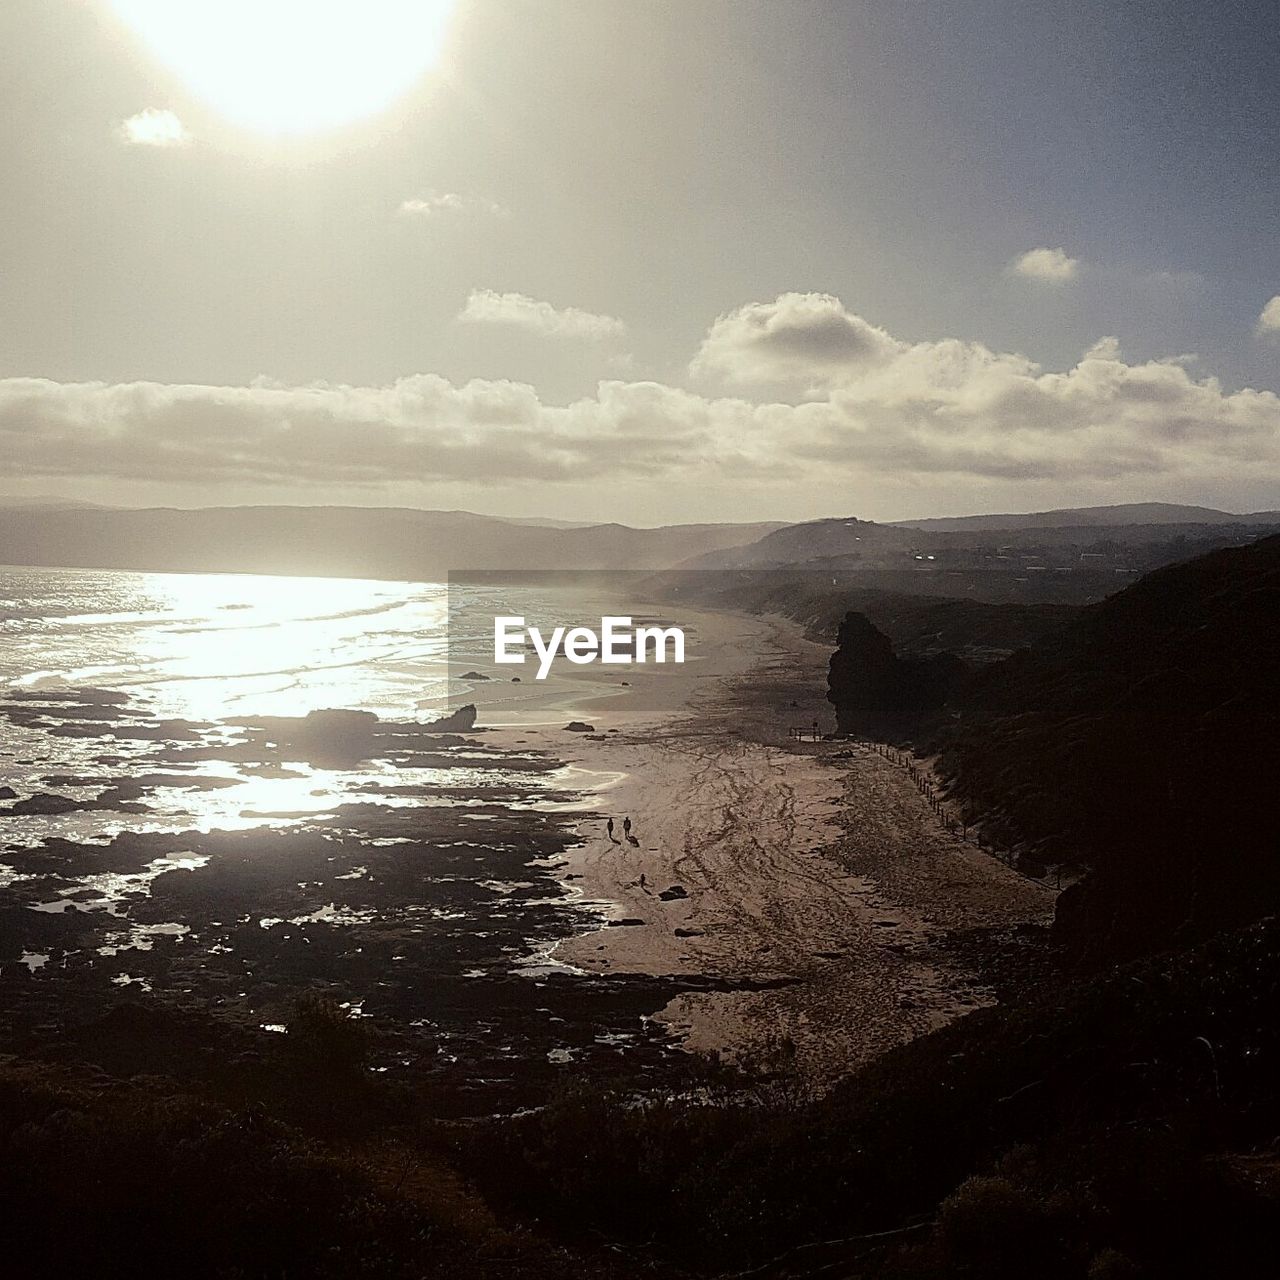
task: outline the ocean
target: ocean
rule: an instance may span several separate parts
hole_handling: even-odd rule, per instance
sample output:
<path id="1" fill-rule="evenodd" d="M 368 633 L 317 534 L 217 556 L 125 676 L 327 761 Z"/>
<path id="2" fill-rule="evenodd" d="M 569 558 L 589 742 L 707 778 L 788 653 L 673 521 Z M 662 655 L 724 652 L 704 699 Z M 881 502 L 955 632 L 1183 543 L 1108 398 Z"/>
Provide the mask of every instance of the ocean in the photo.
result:
<path id="1" fill-rule="evenodd" d="M 591 803 L 581 776 L 541 750 L 422 728 L 468 693 L 449 672 L 447 589 L 442 584 L 8 567 L 0 571 L 0 969 L 85 1017 L 100 1016 L 121 998 L 176 1001 L 271 1035 L 287 1034 L 294 1000 L 314 991 L 381 1028 L 374 1070 L 424 1073 L 487 1108 L 547 1075 L 634 1058 L 652 1064 L 672 1050 L 649 1019 L 678 989 L 659 980 L 592 977 L 555 961 L 556 941 L 602 925 L 607 904 L 586 902 L 556 874 Z M 380 720 L 366 745 L 346 756 L 314 741 L 301 716 L 333 707 L 374 713 Z M 495 678 L 480 688 L 489 713 L 517 724 L 556 691 Z M 455 657 L 482 659 L 491 636 L 454 635 Z M 13 1031 L 47 1004 L 17 1001 L 2 1010 Z"/>
<path id="2" fill-rule="evenodd" d="M 0 681 L 14 688 L 33 690 L 91 685 L 144 693 L 161 715 L 194 718 L 239 714 L 297 715 L 318 707 L 357 707 L 391 715 L 412 715 L 433 699 L 444 702 L 446 589 L 443 585 L 318 578 L 289 578 L 223 574 L 176 574 L 72 569 L 0 568 Z"/>

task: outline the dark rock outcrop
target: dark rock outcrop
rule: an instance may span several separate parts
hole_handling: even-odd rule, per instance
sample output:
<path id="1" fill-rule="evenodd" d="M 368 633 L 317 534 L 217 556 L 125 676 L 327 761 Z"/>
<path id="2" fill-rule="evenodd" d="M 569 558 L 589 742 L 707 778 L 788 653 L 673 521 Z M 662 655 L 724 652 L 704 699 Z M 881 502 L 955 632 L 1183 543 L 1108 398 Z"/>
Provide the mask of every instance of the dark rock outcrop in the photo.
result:
<path id="1" fill-rule="evenodd" d="M 849 612 L 841 624 L 838 636 L 838 647 L 830 662 L 828 700 L 834 705 L 839 732 L 894 741 L 915 732 L 940 711 L 947 696 L 964 676 L 966 668 L 956 656 L 948 654 L 916 660 L 898 658 L 890 641 L 861 613 Z"/>
<path id="2" fill-rule="evenodd" d="M 316 709 L 301 717 L 268 716 L 244 720 L 228 720 L 223 723 L 247 730 L 252 738 L 265 749 L 284 758 L 304 760 L 323 766 L 351 764 L 370 757 L 375 751 L 375 737 L 380 721 L 374 713 L 350 709 Z"/>
<path id="3" fill-rule="evenodd" d="M 477 720 L 477 708 L 472 704 L 467 704 L 448 715 L 427 723 L 423 728 L 435 732 L 468 732 L 474 728 Z"/>
<path id="4" fill-rule="evenodd" d="M 318 760 L 327 759 L 355 760 L 366 757 L 372 751 L 374 734 L 379 718 L 371 712 L 341 709 L 313 710 L 300 722 L 294 740 L 296 744 L 305 748 L 310 758 Z"/>
<path id="5" fill-rule="evenodd" d="M 62 796 L 50 793 L 38 792 L 25 799 L 18 800 L 3 812 L 9 815 L 59 815 L 82 810 L 90 807 L 81 802 Z"/>

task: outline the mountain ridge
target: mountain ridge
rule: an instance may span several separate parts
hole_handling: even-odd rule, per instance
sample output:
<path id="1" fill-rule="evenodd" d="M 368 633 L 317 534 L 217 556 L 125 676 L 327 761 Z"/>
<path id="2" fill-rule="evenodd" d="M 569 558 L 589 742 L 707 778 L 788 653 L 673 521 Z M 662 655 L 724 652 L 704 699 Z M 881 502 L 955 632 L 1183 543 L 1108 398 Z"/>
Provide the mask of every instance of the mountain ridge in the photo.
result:
<path id="1" fill-rule="evenodd" d="M 249 506 L 194 508 L 133 508 L 0 507 L 0 561 L 18 565 L 168 572 L 229 572 L 438 581 L 452 570 L 612 569 L 621 571 L 662 569 L 694 556 L 763 536 L 775 528 L 772 524 L 676 525 L 643 530 L 616 524 L 561 527 L 527 524 L 466 512 L 443 512 L 404 508 Z"/>
<path id="2" fill-rule="evenodd" d="M 1245 513 L 1237 513 L 1196 505 L 1151 502 L 1057 509 L 1025 513 L 992 513 L 954 517 L 932 517 L 883 522 L 891 526 L 941 532 L 949 531 L 1087 527 L 1106 528 L 1137 524 L 1167 525 L 1172 524 L 1280 524 L 1280 511 L 1274 510 Z"/>

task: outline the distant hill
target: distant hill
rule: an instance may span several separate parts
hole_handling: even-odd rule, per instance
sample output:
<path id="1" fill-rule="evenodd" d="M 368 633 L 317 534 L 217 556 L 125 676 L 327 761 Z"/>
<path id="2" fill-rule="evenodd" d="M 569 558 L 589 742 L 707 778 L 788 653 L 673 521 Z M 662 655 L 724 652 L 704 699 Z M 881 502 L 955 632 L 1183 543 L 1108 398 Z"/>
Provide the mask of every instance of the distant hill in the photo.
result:
<path id="1" fill-rule="evenodd" d="M 0 496 L 0 509 L 25 509 L 42 508 L 60 510 L 90 510 L 105 509 L 103 505 L 81 500 L 59 498 L 55 496 Z"/>
<path id="2" fill-rule="evenodd" d="M 1214 524 L 1280 524 L 1280 512 L 1274 511 L 1238 514 L 1200 506 L 1160 503 L 1135 503 L 1107 506 L 1062 509 L 1022 514 L 998 514 L 906 520 L 886 522 L 893 526 L 938 532 L 955 531 L 1007 530 L 1092 527 L 1099 528 L 1138 525 Z"/>
<path id="3" fill-rule="evenodd" d="M 1062 626 L 1077 614 L 1074 605 L 1002 603 L 892 590 L 849 583 L 824 572 L 788 569 L 711 572 L 670 572 L 652 580 L 669 597 L 701 605 L 785 616 L 801 624 L 812 639 L 835 641 L 841 623 L 851 610 L 865 615 L 891 641 L 898 655 L 918 658 L 950 653 L 976 665 L 1002 658 Z"/>
<path id="4" fill-rule="evenodd" d="M 984 566 L 976 553 L 1074 547 L 1079 551 L 1102 543 L 1128 545 L 1178 543 L 1168 559 L 1183 559 L 1217 542 L 1242 541 L 1265 532 L 1269 524 L 1280 526 L 1280 515 L 1271 513 L 1243 516 L 1214 512 L 1207 508 L 1173 507 L 1162 504 L 1136 504 L 1130 507 L 1081 509 L 1025 515 L 995 515 L 881 524 L 852 517 L 829 518 L 774 528 L 751 544 L 714 550 L 686 564 L 686 568 L 764 569 L 798 565 L 847 569 L 911 568 L 922 572 L 933 571 L 962 553 L 967 567 L 997 567 L 994 558 Z"/>
<path id="5" fill-rule="evenodd" d="M 868 567 L 880 567 L 886 553 L 899 558 L 922 541 L 915 531 L 849 517 L 821 519 L 773 529 L 749 544 L 716 550 L 685 563 L 684 568 L 758 569 L 803 564 L 810 565 L 835 558 L 840 559 L 843 567 L 851 567 L 856 561 L 866 560 Z"/>
<path id="6" fill-rule="evenodd" d="M 491 517 L 510 524 L 534 527 L 562 529 L 587 528 L 597 525 L 600 521 L 573 521 L 542 517 Z"/>
<path id="7" fill-rule="evenodd" d="M 1008 838 L 1029 842 L 1038 859 L 1081 862 L 1093 871 L 1060 899 L 1056 929 L 1060 939 L 1081 956 L 1109 958 L 1206 936 L 1216 929 L 1254 919 L 1280 907 L 1280 870 L 1272 799 L 1280 763 L 1280 535 L 1244 547 L 1224 549 L 1150 574 L 1024 650 L 979 672 L 952 704 L 952 726 L 943 730 L 943 766 L 954 778 L 955 791 Z"/>
<path id="8" fill-rule="evenodd" d="M 450 570 L 475 569 L 519 570 L 553 568 L 653 570 L 762 536 L 777 527 L 772 524 L 717 525 L 703 524 L 637 529 L 614 523 L 578 528 L 541 527 L 467 513 L 388 508 L 328 507 L 237 507 L 185 509 L 0 508 L 0 563 L 162 571 L 238 572 L 440 581 Z"/>
<path id="9" fill-rule="evenodd" d="M 1221 547 L 1249 544 L 1277 527 L 1260 524 L 1143 523 L 994 529 L 970 528 L 945 529 L 881 524 L 850 517 L 810 521 L 773 530 L 750 544 L 711 551 L 685 562 L 680 568 L 725 571 L 826 573 L 835 587 L 1001 603 L 1079 605 L 1100 601 L 1159 566 L 1186 560 Z M 1159 516 L 1165 509 L 1151 503 L 1140 511 Z"/>

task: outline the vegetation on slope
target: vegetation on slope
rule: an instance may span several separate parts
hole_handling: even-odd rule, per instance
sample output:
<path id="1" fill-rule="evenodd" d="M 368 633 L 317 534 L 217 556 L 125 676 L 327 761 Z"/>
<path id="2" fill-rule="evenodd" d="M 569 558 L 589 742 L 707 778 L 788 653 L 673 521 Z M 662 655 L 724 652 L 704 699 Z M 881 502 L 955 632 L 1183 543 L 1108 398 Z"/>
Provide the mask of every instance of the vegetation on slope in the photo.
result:
<path id="1" fill-rule="evenodd" d="M 675 1256 L 716 1274 L 761 1266 L 761 1274 L 920 1277 L 959 1275 L 1077 1280 L 1124 1277 L 1270 1276 L 1280 1249 L 1280 1154 L 1273 1145 L 1280 1117 L 1280 928 L 1272 920 L 1182 955 L 1166 954 L 1043 994 L 1020 1007 L 987 1009 L 892 1052 L 816 1102 L 779 1094 L 759 1100 L 703 1098 L 647 1107 L 594 1095 L 573 1096 L 538 1114 L 497 1126 L 469 1149 L 473 1172 L 492 1201 L 571 1236 L 604 1232 L 654 1256 Z"/>
<path id="2" fill-rule="evenodd" d="M 1012 835 L 1033 842 L 1047 859 L 1080 861 L 1094 870 L 1059 903 L 1059 936 L 1083 956 L 1112 957 L 1197 938 L 1272 911 L 1280 902 L 1280 850 L 1270 796 L 1280 756 L 1280 537 L 1223 551 L 1159 571 L 1085 612 L 1065 629 L 975 676 L 952 702 L 957 718 L 942 733 L 944 768 L 955 778 L 955 791 L 987 815 L 997 814 Z"/>

